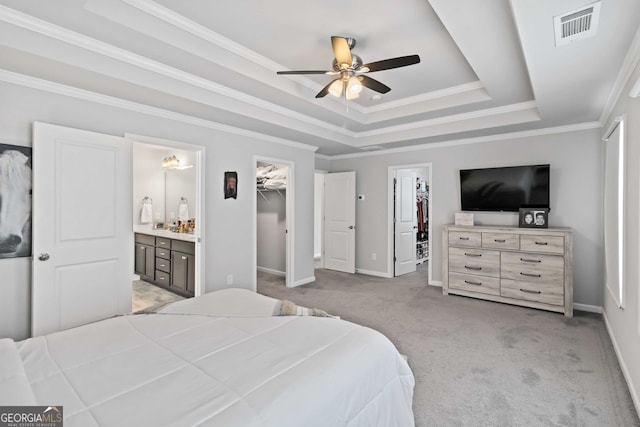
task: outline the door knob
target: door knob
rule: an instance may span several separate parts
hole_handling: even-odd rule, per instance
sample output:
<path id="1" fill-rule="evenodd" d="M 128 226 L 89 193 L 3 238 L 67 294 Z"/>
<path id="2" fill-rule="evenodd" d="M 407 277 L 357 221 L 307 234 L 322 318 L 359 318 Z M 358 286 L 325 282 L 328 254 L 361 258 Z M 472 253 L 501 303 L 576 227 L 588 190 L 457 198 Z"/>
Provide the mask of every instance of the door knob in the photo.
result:
<path id="1" fill-rule="evenodd" d="M 38 258 L 41 261 L 47 261 L 50 257 L 51 256 L 47 253 L 43 253 L 39 255 Z"/>
<path id="2" fill-rule="evenodd" d="M 351 225 L 347 228 L 352 229 L 354 229 L 354 227 L 355 226 Z"/>

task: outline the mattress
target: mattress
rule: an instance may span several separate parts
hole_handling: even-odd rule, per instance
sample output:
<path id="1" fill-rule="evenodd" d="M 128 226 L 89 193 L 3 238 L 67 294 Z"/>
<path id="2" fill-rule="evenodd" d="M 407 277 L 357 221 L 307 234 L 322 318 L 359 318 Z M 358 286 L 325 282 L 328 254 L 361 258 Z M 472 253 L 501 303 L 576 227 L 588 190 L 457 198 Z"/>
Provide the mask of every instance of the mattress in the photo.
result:
<path id="1" fill-rule="evenodd" d="M 283 426 L 414 426 L 412 404 L 414 377 L 408 365 L 388 339 L 377 331 L 339 319 L 307 316 L 274 316 L 279 301 L 244 290 L 229 289 L 174 303 L 155 314 L 121 316 L 16 343 L 10 340 L 0 340 L 0 404 L 64 405 L 65 426 Z"/>

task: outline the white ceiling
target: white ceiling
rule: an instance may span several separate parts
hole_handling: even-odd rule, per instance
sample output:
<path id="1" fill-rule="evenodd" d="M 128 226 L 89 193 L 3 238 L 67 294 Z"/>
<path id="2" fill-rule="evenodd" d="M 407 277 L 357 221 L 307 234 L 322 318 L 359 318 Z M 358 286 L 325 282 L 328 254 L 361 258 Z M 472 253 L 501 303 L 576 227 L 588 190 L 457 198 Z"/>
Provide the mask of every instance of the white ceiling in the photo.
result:
<path id="1" fill-rule="evenodd" d="M 603 0 L 598 31 L 594 37 L 556 48 L 553 37 L 553 17 L 589 4 L 586 0 L 365 0 L 302 2 L 298 0 L 221 2 L 208 0 L 0 0 L 0 80 L 30 86 L 192 123 L 213 126 L 224 125 L 258 133 L 272 140 L 319 146 L 317 153 L 328 156 L 360 152 L 371 147 L 393 148 L 524 131 L 538 131 L 560 127 L 575 129 L 601 126 L 638 50 L 640 3 L 636 0 Z M 317 100 L 314 95 L 331 80 L 331 76 L 276 76 L 277 70 L 331 69 L 333 57 L 330 40 L 332 35 L 353 37 L 358 41 L 353 51 L 366 62 L 419 53 L 421 64 L 369 74 L 393 89 L 377 101 L 370 98 L 375 93 L 368 89 L 348 105 L 330 95 Z"/>

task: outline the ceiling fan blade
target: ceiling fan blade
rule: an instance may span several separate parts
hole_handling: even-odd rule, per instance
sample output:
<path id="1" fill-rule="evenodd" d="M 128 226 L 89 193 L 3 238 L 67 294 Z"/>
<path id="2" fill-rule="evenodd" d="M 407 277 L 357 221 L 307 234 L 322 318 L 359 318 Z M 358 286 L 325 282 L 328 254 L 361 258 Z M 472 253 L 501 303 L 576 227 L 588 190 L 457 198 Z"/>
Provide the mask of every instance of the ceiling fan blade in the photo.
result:
<path id="1" fill-rule="evenodd" d="M 325 96 L 329 93 L 329 89 L 332 84 L 336 81 L 340 80 L 340 78 L 337 78 L 328 83 L 315 97 L 316 98 L 321 98 Z"/>
<path id="2" fill-rule="evenodd" d="M 297 71 L 277 71 L 278 76 L 279 75 L 292 75 L 311 74 L 323 74 L 332 73 L 332 71 L 314 70 L 299 70 Z"/>
<path id="3" fill-rule="evenodd" d="M 385 70 L 407 66 L 419 63 L 420 59 L 419 55 L 410 55 L 408 56 L 399 57 L 373 62 L 368 64 L 364 64 L 361 68 L 367 68 L 371 72 Z"/>
<path id="4" fill-rule="evenodd" d="M 352 60 L 351 51 L 349 45 L 347 41 L 344 37 L 333 36 L 331 37 L 332 47 L 336 60 L 339 65 L 346 64 L 350 67 L 352 66 Z"/>
<path id="5" fill-rule="evenodd" d="M 380 82 L 365 75 L 358 76 L 359 80 L 360 79 L 363 86 L 364 86 L 375 91 L 383 94 L 388 92 L 392 89 Z"/>

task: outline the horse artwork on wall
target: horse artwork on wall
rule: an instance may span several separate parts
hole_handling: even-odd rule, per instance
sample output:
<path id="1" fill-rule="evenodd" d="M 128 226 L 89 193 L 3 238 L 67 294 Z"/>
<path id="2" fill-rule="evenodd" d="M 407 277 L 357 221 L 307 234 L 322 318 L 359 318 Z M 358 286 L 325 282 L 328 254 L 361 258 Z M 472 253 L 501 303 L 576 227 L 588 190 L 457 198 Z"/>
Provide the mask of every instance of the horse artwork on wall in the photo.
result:
<path id="1" fill-rule="evenodd" d="M 32 185 L 31 172 L 31 148 L 4 144 L 0 144 L 0 258 L 31 257 L 31 211 L 32 207 L 31 194 Z"/>

